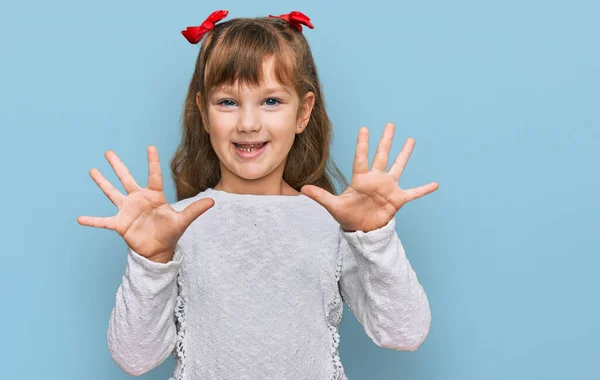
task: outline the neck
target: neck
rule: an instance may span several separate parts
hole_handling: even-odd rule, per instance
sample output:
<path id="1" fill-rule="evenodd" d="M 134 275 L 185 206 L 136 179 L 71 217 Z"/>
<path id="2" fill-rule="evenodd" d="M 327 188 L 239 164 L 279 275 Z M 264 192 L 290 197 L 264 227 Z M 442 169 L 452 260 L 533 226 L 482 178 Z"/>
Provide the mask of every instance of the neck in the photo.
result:
<path id="1" fill-rule="evenodd" d="M 270 184 L 263 182 L 249 181 L 245 181 L 241 183 L 234 184 L 230 182 L 221 179 L 214 188 L 216 190 L 221 190 L 228 193 L 237 194 L 268 195 L 300 195 L 301 193 L 297 191 L 281 179 L 278 183 Z"/>

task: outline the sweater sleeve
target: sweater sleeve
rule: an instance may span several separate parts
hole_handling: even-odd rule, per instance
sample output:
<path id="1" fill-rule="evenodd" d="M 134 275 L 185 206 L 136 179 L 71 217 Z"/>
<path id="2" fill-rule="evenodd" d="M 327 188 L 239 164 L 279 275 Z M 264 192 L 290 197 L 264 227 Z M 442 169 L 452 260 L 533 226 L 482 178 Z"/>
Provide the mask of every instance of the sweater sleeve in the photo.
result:
<path id="1" fill-rule="evenodd" d="M 431 313 L 428 298 L 405 254 L 404 250 L 395 228 L 396 221 L 393 217 L 386 226 L 366 233 L 362 231 L 346 232 L 340 227 L 340 242 L 339 246 L 342 262 L 339 282 L 341 295 L 374 343 L 381 347 L 402 351 L 415 351 L 424 341 L 428 335 L 431 322 Z"/>
<path id="2" fill-rule="evenodd" d="M 177 278 L 183 253 L 181 248 L 178 244 L 172 261 L 165 263 L 154 262 L 140 255 L 128 246 L 127 262 L 124 276 L 116 294 L 116 302 L 110 317 L 107 333 L 107 337 L 110 353 L 116 363 L 122 370 L 131 375 L 138 376 L 147 372 L 161 364 L 173 351 L 176 345 L 177 335 L 175 320 L 175 307 L 178 294 Z"/>

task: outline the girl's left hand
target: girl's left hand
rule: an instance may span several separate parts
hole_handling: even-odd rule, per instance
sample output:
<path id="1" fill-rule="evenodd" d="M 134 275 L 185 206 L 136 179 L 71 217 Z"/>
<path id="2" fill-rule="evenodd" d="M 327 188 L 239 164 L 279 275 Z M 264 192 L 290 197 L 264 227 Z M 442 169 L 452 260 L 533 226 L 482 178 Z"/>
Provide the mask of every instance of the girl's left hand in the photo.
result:
<path id="1" fill-rule="evenodd" d="M 319 203 L 327 210 L 346 232 L 353 232 L 359 230 L 366 232 L 381 228 L 387 224 L 404 204 L 437 190 L 439 186 L 437 182 L 405 190 L 399 187 L 398 182 L 415 144 L 415 140 L 409 137 L 390 169 L 386 172 L 388 157 L 394 134 L 395 127 L 394 123 L 387 123 L 377 149 L 370 172 L 368 168 L 368 131 L 366 127 L 360 129 L 358 139 L 354 162 L 352 179 L 348 188 L 338 197 L 319 187 L 312 185 L 306 185 L 301 188 L 302 193 Z"/>

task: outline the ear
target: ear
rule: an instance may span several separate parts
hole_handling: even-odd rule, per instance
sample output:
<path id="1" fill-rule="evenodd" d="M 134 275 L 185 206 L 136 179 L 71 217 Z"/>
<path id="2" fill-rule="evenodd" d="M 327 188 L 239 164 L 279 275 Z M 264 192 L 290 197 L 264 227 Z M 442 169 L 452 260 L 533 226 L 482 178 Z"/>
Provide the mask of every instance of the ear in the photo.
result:
<path id="1" fill-rule="evenodd" d="M 206 131 L 209 132 L 206 127 L 208 125 L 206 115 L 203 114 L 202 105 L 202 100 L 200 94 L 200 92 L 197 92 L 196 95 L 196 104 L 198 108 L 201 115 L 203 125 Z"/>
<path id="2" fill-rule="evenodd" d="M 303 132 L 306 128 L 310 119 L 310 118 L 315 101 L 315 96 L 313 92 L 309 91 L 303 97 L 299 112 L 299 116 L 297 120 L 296 127 L 296 133 L 299 134 Z"/>

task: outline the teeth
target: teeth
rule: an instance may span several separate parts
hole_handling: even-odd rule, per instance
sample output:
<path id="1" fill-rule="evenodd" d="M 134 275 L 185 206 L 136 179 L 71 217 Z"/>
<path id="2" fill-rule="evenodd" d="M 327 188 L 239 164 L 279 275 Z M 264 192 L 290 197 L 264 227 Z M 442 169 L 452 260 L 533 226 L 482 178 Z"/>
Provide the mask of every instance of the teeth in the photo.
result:
<path id="1" fill-rule="evenodd" d="M 241 145 L 235 144 L 238 149 L 245 152 L 252 152 L 264 146 L 264 142 L 263 144 L 256 145 L 251 147 L 242 147 Z"/>
<path id="2" fill-rule="evenodd" d="M 239 149 L 246 152 L 251 152 L 257 149 L 258 148 L 246 148 L 240 147 L 238 146 Z"/>

